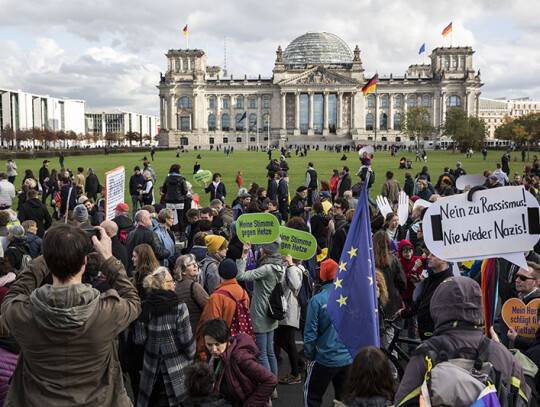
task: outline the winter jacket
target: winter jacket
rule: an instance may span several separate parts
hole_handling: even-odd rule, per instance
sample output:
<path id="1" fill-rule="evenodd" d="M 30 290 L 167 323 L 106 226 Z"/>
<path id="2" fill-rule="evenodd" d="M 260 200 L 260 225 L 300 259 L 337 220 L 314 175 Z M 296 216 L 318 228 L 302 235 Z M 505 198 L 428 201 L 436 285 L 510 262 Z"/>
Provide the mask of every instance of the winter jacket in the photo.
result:
<path id="1" fill-rule="evenodd" d="M 30 250 L 30 255 L 33 259 L 37 257 L 41 254 L 42 240 L 40 237 L 30 232 L 25 232 L 26 240 Z"/>
<path id="2" fill-rule="evenodd" d="M 389 255 L 390 261 L 390 266 L 386 268 L 376 266 L 384 276 L 388 292 L 388 302 L 383 308 L 385 315 L 390 316 L 394 315 L 398 310 L 402 308 L 402 299 L 401 295 L 406 291 L 406 278 L 399 261 L 394 255 Z"/>
<path id="3" fill-rule="evenodd" d="M 38 257 L 21 273 L 6 295 L 2 305 L 2 314 L 9 329 L 21 347 L 20 362 L 15 369 L 5 406 L 47 406 L 54 400 L 54 405 L 63 406 L 73 405 L 82 406 L 132 406 L 125 389 L 114 339 L 138 316 L 141 310 L 139 298 L 120 261 L 112 257 L 103 262 L 100 268 L 112 288 L 102 294 L 88 285 L 78 284 L 63 286 L 40 285 L 49 271 L 43 257 Z"/>
<path id="4" fill-rule="evenodd" d="M 192 254 L 196 257 L 196 261 L 199 262 L 203 261 L 206 256 L 208 252 L 207 246 L 203 246 L 193 245 L 189 251 L 190 252 L 187 253 Z"/>
<path id="5" fill-rule="evenodd" d="M 214 186 L 213 182 L 211 182 L 205 187 L 205 191 L 206 193 L 210 193 L 210 201 L 217 199 L 224 201 L 226 196 L 226 190 L 225 185 L 221 182 L 219 182 L 217 188 Z"/>
<path id="6" fill-rule="evenodd" d="M 68 184 L 63 184 L 60 190 L 61 196 L 60 216 L 64 216 L 68 210 L 73 210 L 77 204 L 76 199 L 77 193 L 74 187 L 70 195 L 71 186 Z M 68 195 L 69 197 L 69 206 L 68 203 Z"/>
<path id="7" fill-rule="evenodd" d="M 216 253 L 207 253 L 203 266 L 202 270 L 200 272 L 199 277 L 201 284 L 206 291 L 210 295 L 214 292 L 221 281 L 218 271 L 219 265 L 223 259 L 221 256 Z"/>
<path id="8" fill-rule="evenodd" d="M 412 300 L 415 287 L 414 283 L 409 279 L 410 274 L 415 274 L 418 276 L 422 273 L 425 263 L 425 259 L 422 258 L 422 256 L 415 256 L 413 255 L 411 259 L 407 260 L 403 257 L 402 250 L 405 245 L 408 245 L 414 248 L 410 242 L 404 239 L 399 242 L 398 248 L 399 260 L 406 278 L 407 284 L 406 290 L 402 295 L 403 300 Z M 422 264 L 415 272 L 413 269 L 415 263 L 418 259 L 422 260 Z"/>
<path id="9" fill-rule="evenodd" d="M 220 215 L 221 216 L 224 226 L 228 227 L 229 228 L 234 219 L 233 218 L 233 213 L 232 208 L 228 207 L 225 207 L 221 210 Z"/>
<path id="10" fill-rule="evenodd" d="M 258 358 L 260 353 L 253 339 L 247 334 L 241 333 L 231 338 L 230 343 L 226 350 L 221 355 L 221 360 L 224 366 L 224 370 L 223 379 L 229 391 L 237 403 L 245 407 L 259 407 L 266 406 L 269 399 L 277 384 L 277 378 L 268 370 L 258 363 Z"/>
<path id="11" fill-rule="evenodd" d="M 95 204 L 89 214 L 90 219 L 92 227 L 93 226 L 100 226 L 101 223 L 105 220 L 104 217 L 104 212 L 100 210 L 97 204 Z"/>
<path id="12" fill-rule="evenodd" d="M 127 250 L 124 244 L 123 244 L 119 241 L 117 236 L 113 236 L 112 238 L 111 236 L 112 248 L 112 253 L 114 257 L 122 262 L 123 266 L 127 269 L 129 261 L 128 260 L 128 255 Z"/>
<path id="13" fill-rule="evenodd" d="M 149 244 L 152 248 L 157 260 L 162 261 L 170 257 L 171 253 L 161 245 L 161 243 L 156 233 L 145 226 L 138 225 L 137 228 L 129 233 L 126 240 L 126 247 L 128 254 L 128 273 L 131 273 L 134 269 L 132 257 L 134 248 L 139 245 L 145 243 Z"/>
<path id="14" fill-rule="evenodd" d="M 485 336 L 483 326 L 484 321 L 481 290 L 479 285 L 468 277 L 450 277 L 434 291 L 430 307 L 430 312 L 436 325 L 434 335 L 440 337 L 448 348 L 448 355 L 463 347 L 477 349 Z M 414 355 L 408 363 L 394 400 L 396 407 L 401 406 L 418 405 L 418 396 L 429 364 L 434 366 L 437 362 L 437 354 L 426 344 L 422 344 L 417 349 Z M 501 379 L 508 391 L 512 388 L 522 396 L 522 400 L 527 404 L 531 394 L 530 389 L 526 382 L 520 365 L 504 345 L 494 341 L 489 360 L 495 369 L 501 373 Z"/>
<path id="15" fill-rule="evenodd" d="M 330 218 L 324 213 L 314 213 L 311 217 L 311 232 L 315 238 L 320 248 L 327 248 L 327 229 Z"/>
<path id="16" fill-rule="evenodd" d="M 0 181 L 0 207 L 11 207 L 13 198 L 15 198 L 16 194 L 14 185 L 7 180 L 8 179 L 4 179 Z"/>
<path id="17" fill-rule="evenodd" d="M 144 345 L 144 359 L 142 367 L 140 385 L 137 403 L 138 407 L 147 407 L 159 372 L 163 375 L 169 405 L 179 405 L 185 397 L 184 376 L 185 368 L 191 363 L 195 355 L 195 343 L 191 329 L 188 310 L 186 305 L 180 302 L 173 308 L 158 316 L 151 316 L 149 321 L 145 322 L 141 317 L 134 322 L 134 343 L 138 345 Z"/>
<path id="18" fill-rule="evenodd" d="M 34 220 L 37 225 L 37 235 L 41 238 L 43 238 L 45 232 L 52 224 L 52 219 L 50 215 L 47 207 L 38 198 L 34 198 L 26 201 L 21 207 L 18 213 L 18 218 L 21 223 L 27 220 Z"/>
<path id="19" fill-rule="evenodd" d="M 389 203 L 394 203 L 392 202 L 398 201 L 399 192 L 401 191 L 400 182 L 392 178 L 385 181 L 382 187 L 381 192 L 381 196 L 386 197 L 387 197 Z"/>
<path id="20" fill-rule="evenodd" d="M 139 193 L 138 189 L 142 188 L 142 186 L 144 183 L 144 179 L 142 175 L 142 173 L 138 174 L 140 175 L 133 174 L 130 178 L 129 185 L 129 191 L 131 196 L 137 196 L 140 194 Z"/>
<path id="21" fill-rule="evenodd" d="M 214 292 L 209 298 L 207 303 L 200 317 L 195 336 L 197 343 L 197 358 L 206 362 L 206 356 L 204 339 L 201 334 L 202 325 L 208 320 L 218 318 L 223 319 L 230 328 L 236 309 L 236 302 L 227 296 L 219 293 Z M 238 302 L 244 297 L 246 300 L 246 306 L 249 307 L 250 303 L 249 298 L 246 291 L 240 286 L 235 278 L 231 279 L 225 280 L 215 289 L 228 291 Z"/>
<path id="22" fill-rule="evenodd" d="M 287 301 L 287 310 L 285 318 L 277 323 L 280 325 L 284 325 L 299 328 L 301 308 L 298 299 L 298 295 L 302 286 L 303 274 L 305 268 L 302 266 L 291 265 L 286 268 L 283 289 L 285 297 Z"/>
<path id="23" fill-rule="evenodd" d="M 88 196 L 97 195 L 99 191 L 99 185 L 100 187 L 99 181 L 96 175 L 97 174 L 92 173 L 87 176 L 86 181 L 86 192 Z"/>
<path id="24" fill-rule="evenodd" d="M 13 177 L 17 176 L 17 170 L 16 172 L 17 167 L 15 162 L 8 162 L 10 163 L 6 163 L 6 169 L 8 177 Z"/>
<path id="25" fill-rule="evenodd" d="M 13 374 L 19 357 L 20 348 L 15 339 L 11 335 L 6 337 L 0 337 L 0 406 L 3 406 L 9 389 L 9 381 Z"/>
<path id="26" fill-rule="evenodd" d="M 304 218 L 306 217 L 306 212 L 304 209 L 305 205 L 306 206 L 305 202 L 305 198 L 300 197 L 297 193 L 292 199 L 290 203 L 290 216 L 292 217 L 296 216 Z"/>
<path id="27" fill-rule="evenodd" d="M 183 203 L 186 195 L 188 191 L 185 179 L 179 174 L 173 173 L 168 175 L 165 179 L 162 187 L 162 191 L 164 195 L 166 203 Z"/>
<path id="28" fill-rule="evenodd" d="M 9 243 L 5 251 L 4 256 L 8 259 L 16 274 L 22 269 L 22 262 L 24 254 L 30 255 L 30 248 L 26 240 L 25 236 L 23 240 L 22 238 Z"/>
<path id="29" fill-rule="evenodd" d="M 330 292 L 333 286 L 332 281 L 326 281 L 316 295 L 312 297 L 308 304 L 306 320 L 304 332 L 304 351 L 305 357 L 309 360 L 314 361 L 326 367 L 340 367 L 350 365 L 352 361 L 351 355 L 345 346 L 337 341 L 337 333 L 327 313 L 327 305 Z"/>
<path id="30" fill-rule="evenodd" d="M 411 177 L 405 180 L 405 181 L 403 189 L 406 194 L 407 194 L 409 198 L 413 196 L 414 194 L 414 182 Z"/>
<path id="31" fill-rule="evenodd" d="M 174 255 L 175 251 L 175 241 L 174 236 L 175 235 L 171 236 L 172 233 L 164 227 L 158 224 L 158 226 L 152 229 L 157 235 L 159 240 L 162 247 L 170 252 L 170 256 Z M 164 265 L 167 266 L 170 264 L 166 258 L 164 261 Z"/>
<path id="32" fill-rule="evenodd" d="M 112 219 L 112 221 L 116 223 L 118 227 L 118 231 L 117 236 L 119 238 L 123 231 L 125 233 L 122 234 L 128 234 L 135 229 L 135 226 L 131 219 L 126 215 L 119 215 Z"/>
<path id="33" fill-rule="evenodd" d="M 275 179 L 273 179 L 268 181 L 267 190 L 267 196 L 270 200 L 274 200 L 277 201 L 278 199 L 278 184 Z"/>
<path id="34" fill-rule="evenodd" d="M 430 306 L 435 291 L 444 280 L 453 276 L 451 266 L 446 268 L 446 269 L 439 273 L 435 273 L 431 270 L 428 271 L 428 276 L 424 281 L 422 291 L 418 298 L 414 301 L 409 309 L 402 311 L 401 316 L 405 319 L 417 315 L 418 330 L 421 339 L 426 339 L 433 335 L 435 324 L 432 316 L 430 313 Z"/>
<path id="35" fill-rule="evenodd" d="M 344 196 L 344 192 L 351 189 L 351 187 L 352 181 L 350 176 L 349 173 L 345 173 L 342 177 L 340 183 L 339 182 L 338 194 L 339 198 Z"/>
<path id="36" fill-rule="evenodd" d="M 515 280 L 517 272 L 520 267 L 502 258 L 497 258 L 496 265 L 499 278 L 498 284 L 499 286 L 499 296 L 500 294 L 502 304 L 511 298 L 518 298 L 518 293 L 515 287 Z M 532 261 L 536 263 L 540 263 L 540 256 L 532 250 L 525 254 L 526 261 Z"/>
<path id="37" fill-rule="evenodd" d="M 246 270 L 246 261 L 241 259 L 237 261 L 238 271 L 237 280 L 242 281 L 254 281 L 254 287 L 250 310 L 253 328 L 255 333 L 265 333 L 270 332 L 276 329 L 278 325 L 278 321 L 269 317 L 268 312 L 269 307 L 268 302 L 270 296 L 278 280 L 283 284 L 285 271 L 280 254 L 276 253 L 265 260 L 257 265 L 259 266 L 253 270 Z"/>
<path id="38" fill-rule="evenodd" d="M 278 202 L 282 203 L 283 202 L 288 202 L 289 195 L 289 191 L 288 184 L 285 179 L 282 179 L 278 181 L 277 194 Z"/>
<path id="39" fill-rule="evenodd" d="M 180 301 L 184 302 L 188 308 L 191 328 L 193 333 L 196 333 L 200 318 L 206 304 L 208 303 L 209 295 L 198 282 L 196 276 L 195 278 L 185 275 L 181 281 L 176 283 L 175 291 Z"/>
<path id="40" fill-rule="evenodd" d="M 229 243 L 227 252 L 226 257 L 236 261 L 237 260 L 241 258 L 243 249 L 243 244 L 239 239 L 237 235 L 233 235 Z"/>

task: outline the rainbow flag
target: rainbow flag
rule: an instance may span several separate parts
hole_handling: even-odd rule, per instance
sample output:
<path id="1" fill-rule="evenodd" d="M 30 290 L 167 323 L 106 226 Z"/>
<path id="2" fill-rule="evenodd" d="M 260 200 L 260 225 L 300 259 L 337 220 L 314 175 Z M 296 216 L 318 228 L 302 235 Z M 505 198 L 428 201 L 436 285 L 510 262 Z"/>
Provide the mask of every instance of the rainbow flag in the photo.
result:
<path id="1" fill-rule="evenodd" d="M 372 78 L 362 89 L 363 94 L 364 96 L 368 93 L 372 91 L 376 90 L 377 74 L 375 74 Z"/>
<path id="2" fill-rule="evenodd" d="M 449 34 L 452 30 L 452 21 L 442 32 L 443 37 L 444 37 Z"/>
<path id="3" fill-rule="evenodd" d="M 481 288 L 483 300 L 485 327 L 486 336 L 489 337 L 489 329 L 493 324 L 497 307 L 498 289 L 498 274 L 496 268 L 496 258 L 490 258 L 488 259 L 484 259 L 481 266 Z"/>
<path id="4" fill-rule="evenodd" d="M 488 388 L 487 386 L 480 394 L 476 402 L 469 407 L 500 407 L 501 405 L 497 397 L 495 386 L 490 384 Z"/>
<path id="5" fill-rule="evenodd" d="M 183 30 L 184 35 L 188 35 L 188 25 L 186 24 Z"/>

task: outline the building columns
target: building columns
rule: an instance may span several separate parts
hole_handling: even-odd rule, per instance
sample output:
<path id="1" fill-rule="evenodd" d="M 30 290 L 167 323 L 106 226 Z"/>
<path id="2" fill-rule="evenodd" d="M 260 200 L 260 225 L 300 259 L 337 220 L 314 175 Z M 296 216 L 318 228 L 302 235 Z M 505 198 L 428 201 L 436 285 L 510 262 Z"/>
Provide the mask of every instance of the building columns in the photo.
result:
<path id="1" fill-rule="evenodd" d="M 314 94 L 312 91 L 308 92 L 309 97 L 308 110 L 308 135 L 312 135 L 314 134 L 313 123 L 313 104 Z"/>
<path id="2" fill-rule="evenodd" d="M 323 96 L 323 129 L 322 133 L 324 137 L 325 136 L 329 134 L 328 112 L 328 100 L 329 92 L 324 91 Z"/>
<path id="3" fill-rule="evenodd" d="M 295 95 L 295 123 L 294 134 L 295 136 L 300 135 L 300 92 L 296 92 Z"/>
<path id="4" fill-rule="evenodd" d="M 342 120 L 343 106 L 343 92 L 338 92 L 337 97 L 338 95 L 338 102 L 337 100 L 338 105 L 337 114 L 337 132 L 335 132 L 339 135 L 342 132 L 343 128 Z"/>
<path id="5" fill-rule="evenodd" d="M 282 92 L 284 93 L 281 93 L 281 118 L 281 130 L 286 131 L 286 93 Z"/>

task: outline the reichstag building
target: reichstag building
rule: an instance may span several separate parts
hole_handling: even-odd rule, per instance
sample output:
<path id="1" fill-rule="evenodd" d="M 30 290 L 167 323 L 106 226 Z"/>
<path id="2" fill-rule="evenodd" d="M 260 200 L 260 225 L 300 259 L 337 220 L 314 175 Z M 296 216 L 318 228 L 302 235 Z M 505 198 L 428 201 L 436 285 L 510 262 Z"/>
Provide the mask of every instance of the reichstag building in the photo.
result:
<path id="1" fill-rule="evenodd" d="M 365 73 L 358 45 L 353 52 L 341 38 L 329 33 L 307 33 L 293 40 L 284 50 L 278 46 L 272 78 L 235 77 L 224 75 L 220 66 L 207 66 L 205 52 L 201 50 L 169 50 L 167 54 L 167 71 L 161 78 L 159 86 L 161 129 L 159 135 L 159 144 L 167 146 L 207 147 L 211 145 L 229 145 L 245 149 L 245 145 L 316 144 L 345 144 L 373 142 L 377 128 L 377 143 L 406 142 L 402 129 L 408 107 L 424 106 L 428 109 L 431 121 L 436 130 L 430 138 L 438 138 L 447 108 L 460 106 L 471 115 L 478 115 L 482 82 L 473 68 L 473 51 L 471 47 L 443 47 L 434 49 L 429 57 L 432 63 L 411 65 L 402 76 L 379 75 L 376 91 L 363 95 L 362 88 L 373 76 L 375 72 Z"/>

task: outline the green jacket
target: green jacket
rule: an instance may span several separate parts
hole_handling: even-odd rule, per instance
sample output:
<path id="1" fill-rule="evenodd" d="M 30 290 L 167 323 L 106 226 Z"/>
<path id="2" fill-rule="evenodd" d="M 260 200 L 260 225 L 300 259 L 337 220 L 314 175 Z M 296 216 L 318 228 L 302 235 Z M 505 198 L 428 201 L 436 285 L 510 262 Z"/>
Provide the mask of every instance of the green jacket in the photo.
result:
<path id="1" fill-rule="evenodd" d="M 278 326 L 278 321 L 268 316 L 268 299 L 276 284 L 276 278 L 283 284 L 285 269 L 284 265 L 279 265 L 267 263 L 253 270 L 245 270 L 246 263 L 243 259 L 237 260 L 238 273 L 236 278 L 240 281 L 254 281 L 254 288 L 250 308 L 253 329 L 255 333 L 264 333 L 274 331 Z"/>

